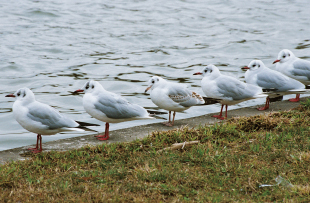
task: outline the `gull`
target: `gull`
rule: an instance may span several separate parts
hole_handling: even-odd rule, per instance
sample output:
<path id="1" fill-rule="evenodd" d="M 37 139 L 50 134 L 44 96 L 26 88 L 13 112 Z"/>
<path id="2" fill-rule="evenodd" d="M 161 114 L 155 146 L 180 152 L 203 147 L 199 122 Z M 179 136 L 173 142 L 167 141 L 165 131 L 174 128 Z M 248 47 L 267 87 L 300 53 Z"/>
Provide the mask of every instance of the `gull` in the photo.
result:
<path id="1" fill-rule="evenodd" d="M 246 82 L 247 83 L 259 86 L 264 89 L 273 89 L 275 93 L 283 95 L 287 94 L 291 94 L 295 92 L 304 92 L 305 90 L 305 85 L 298 81 L 285 75 L 278 71 L 272 70 L 265 66 L 263 62 L 260 60 L 252 60 L 249 64 L 248 66 L 242 68 L 242 69 L 247 70 L 245 74 L 245 78 Z M 261 107 L 257 109 L 259 110 L 265 110 L 269 108 L 271 93 L 266 99 L 266 103 L 264 107 Z"/>
<path id="2" fill-rule="evenodd" d="M 150 94 L 152 102 L 156 105 L 161 108 L 169 111 L 169 121 L 162 124 L 168 126 L 173 126 L 175 118 L 176 112 L 181 112 L 188 109 L 192 106 L 201 104 L 205 104 L 204 98 L 198 94 L 188 89 L 186 85 L 169 82 L 162 78 L 158 76 L 154 76 L 149 80 L 149 84 L 145 91 L 146 93 L 149 89 L 151 92 Z M 173 111 L 173 118 L 171 122 L 171 111 Z"/>
<path id="3" fill-rule="evenodd" d="M 247 100 L 264 97 L 268 96 L 262 93 L 262 88 L 251 84 L 247 84 L 236 79 L 230 76 L 222 75 L 219 70 L 215 65 L 211 64 L 204 68 L 202 72 L 193 73 L 196 75 L 203 75 L 203 78 L 201 82 L 202 89 L 206 96 L 218 99 L 221 99 L 220 103 L 222 104 L 220 114 L 218 115 L 213 115 L 213 117 L 223 120 L 223 119 L 227 118 L 227 111 L 228 105 L 233 105 Z M 225 117 L 222 117 L 222 113 L 224 105 L 226 105 Z"/>
<path id="4" fill-rule="evenodd" d="M 146 109 L 136 104 L 132 104 L 122 97 L 114 93 L 105 90 L 99 82 L 93 80 L 89 80 L 91 81 L 86 82 L 84 86 L 80 89 L 79 89 L 74 92 L 85 92 L 85 95 L 83 97 L 83 104 L 85 111 L 93 117 L 101 121 L 106 122 L 105 129 L 105 134 L 96 136 L 101 141 L 109 139 L 109 123 L 117 123 L 126 121 L 146 119 L 155 119 L 149 116 L 149 114 Z"/>
<path id="5" fill-rule="evenodd" d="M 279 52 L 278 57 L 273 63 L 277 63 L 276 66 L 276 70 L 284 74 L 301 82 L 305 85 L 310 85 L 310 61 L 304 60 L 297 57 L 289 50 L 288 49 L 284 49 Z M 296 94 L 296 98 L 292 99 L 288 101 L 294 102 L 298 102 L 300 99 L 300 94 Z"/>
<path id="6" fill-rule="evenodd" d="M 83 132 L 84 127 L 82 122 L 80 123 L 75 121 L 60 114 L 57 110 L 46 104 L 36 101 L 34 93 L 28 88 L 21 88 L 13 94 L 6 95 L 6 97 L 16 97 L 16 100 L 13 105 L 13 114 L 17 122 L 25 129 L 29 131 L 37 134 L 37 142 L 35 148 L 28 148 L 34 153 L 38 153 L 42 151 L 42 135 L 52 135 L 56 134 L 60 132 L 69 131 L 76 131 Z"/>

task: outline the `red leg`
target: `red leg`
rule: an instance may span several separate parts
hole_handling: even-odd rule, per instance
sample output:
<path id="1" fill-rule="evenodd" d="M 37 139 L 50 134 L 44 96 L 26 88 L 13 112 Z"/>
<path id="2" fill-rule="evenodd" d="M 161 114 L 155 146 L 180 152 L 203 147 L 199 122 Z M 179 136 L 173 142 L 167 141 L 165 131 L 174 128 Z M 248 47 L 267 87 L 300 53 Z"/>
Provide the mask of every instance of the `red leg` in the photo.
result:
<path id="1" fill-rule="evenodd" d="M 169 114 L 169 122 L 164 125 L 171 127 L 174 125 L 174 121 L 176 113 L 174 110 L 172 122 L 170 120 L 170 111 Z"/>
<path id="2" fill-rule="evenodd" d="M 299 102 L 300 100 L 300 94 L 296 94 L 296 98 L 289 99 L 290 102 Z"/>
<path id="3" fill-rule="evenodd" d="M 42 137 L 39 133 L 37 139 L 39 140 L 40 144 L 40 148 L 36 150 L 32 150 L 32 153 L 38 153 L 42 152 L 43 148 L 42 150 Z"/>
<path id="4" fill-rule="evenodd" d="M 169 111 L 169 121 L 167 122 L 162 123 L 162 124 L 167 125 L 169 125 L 167 126 L 171 125 L 171 111 Z"/>
<path id="5" fill-rule="evenodd" d="M 219 119 L 223 120 L 227 118 L 227 114 L 228 106 L 227 104 L 226 106 L 225 110 L 226 109 L 225 113 L 225 117 L 220 117 L 217 119 Z"/>
<path id="6" fill-rule="evenodd" d="M 269 109 L 270 100 L 269 96 L 266 98 L 266 102 L 264 107 L 261 107 L 257 108 L 259 111 L 260 109 L 260 111 Z"/>
<path id="7" fill-rule="evenodd" d="M 106 123 L 105 134 L 104 136 L 100 136 L 99 138 L 99 135 L 97 139 L 101 141 L 108 140 L 109 138 L 109 123 Z"/>
<path id="8" fill-rule="evenodd" d="M 109 125 L 107 122 L 105 125 L 105 134 L 103 135 L 97 135 L 93 137 L 102 138 L 106 138 L 106 136 L 107 128 L 109 128 L 109 126 L 107 127 L 107 125 Z"/>
<path id="9" fill-rule="evenodd" d="M 220 114 L 218 115 L 214 115 L 211 117 L 220 118 L 222 117 L 222 112 L 224 105 L 222 103 Z"/>
<path id="10" fill-rule="evenodd" d="M 225 117 L 224 117 L 221 116 L 216 118 L 223 120 L 227 118 L 227 113 L 228 105 L 226 105 L 225 110 Z M 222 113 L 221 114 L 222 116 Z"/>
<path id="11" fill-rule="evenodd" d="M 34 150 L 38 150 L 39 134 L 38 133 L 37 138 L 36 147 L 34 148 L 29 148 L 26 150 L 32 150 L 30 151 Z"/>

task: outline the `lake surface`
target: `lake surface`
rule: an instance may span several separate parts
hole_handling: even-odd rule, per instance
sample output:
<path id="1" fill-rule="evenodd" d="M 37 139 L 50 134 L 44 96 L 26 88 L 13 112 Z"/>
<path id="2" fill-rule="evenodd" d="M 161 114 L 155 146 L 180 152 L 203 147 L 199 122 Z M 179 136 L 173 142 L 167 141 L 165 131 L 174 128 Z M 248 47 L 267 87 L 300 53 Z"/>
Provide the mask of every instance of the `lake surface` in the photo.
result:
<path id="1" fill-rule="evenodd" d="M 292 50 L 296 55 L 305 59 L 310 59 L 310 4 L 307 0 L 259 1 L 237 0 L 209 1 L 195 0 L 184 0 L 147 0 L 107 1 L 85 0 L 81 1 L 73 0 L 10 0 L 0 2 L 0 81 L 0 150 L 35 144 L 36 135 L 25 130 L 15 121 L 11 110 L 14 99 L 4 97 L 22 87 L 29 87 L 35 94 L 38 101 L 51 105 L 64 114 L 76 120 L 100 124 L 102 126 L 92 128 L 100 132 L 104 131 L 104 123 L 91 118 L 84 110 L 82 104 L 82 95 L 72 95 L 73 91 L 82 87 L 87 80 L 94 79 L 98 81 L 108 90 L 124 96 L 129 101 L 151 109 L 156 109 L 148 94 L 144 94 L 148 79 L 156 74 L 170 81 L 186 83 L 191 89 L 203 95 L 200 85 L 201 76 L 193 76 L 194 72 L 201 71 L 204 66 L 211 63 L 217 65 L 223 74 L 230 75 L 244 81 L 244 73 L 240 68 L 247 65 L 254 59 L 261 59 L 270 69 L 275 67 L 272 63 L 277 57 L 279 51 L 285 48 Z M 182 113 L 177 113 L 176 119 L 186 118 L 219 111 L 221 106 L 217 105 L 194 107 Z M 164 122 L 159 119 L 154 121 L 134 121 L 115 124 L 111 124 L 111 130 L 155 122 Z M 85 133 L 75 134 L 69 133 L 43 137 L 43 142 L 69 137 L 85 135 Z M 265 99 L 246 101 L 228 109 L 254 105 L 263 104 Z"/>

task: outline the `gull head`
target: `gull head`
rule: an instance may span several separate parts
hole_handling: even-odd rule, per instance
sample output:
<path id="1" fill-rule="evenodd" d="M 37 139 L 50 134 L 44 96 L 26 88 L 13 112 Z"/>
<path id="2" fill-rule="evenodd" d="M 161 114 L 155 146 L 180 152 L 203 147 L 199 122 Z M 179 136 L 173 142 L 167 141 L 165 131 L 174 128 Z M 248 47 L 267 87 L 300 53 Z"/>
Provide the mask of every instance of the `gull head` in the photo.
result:
<path id="1" fill-rule="evenodd" d="M 103 89 L 102 85 L 99 82 L 92 80 L 88 81 L 87 81 L 82 88 L 75 91 L 75 92 L 79 92 L 92 93 L 98 90 L 102 90 Z"/>
<path id="2" fill-rule="evenodd" d="M 253 60 L 249 63 L 250 64 L 242 69 L 248 69 L 250 71 L 262 70 L 264 67 L 265 69 L 265 67 L 264 63 L 260 60 Z"/>
<path id="3" fill-rule="evenodd" d="M 211 64 L 207 66 L 201 71 L 203 72 L 199 72 L 192 74 L 195 75 L 203 75 L 204 77 L 207 76 L 212 76 L 216 77 L 220 75 L 220 71 L 219 70 L 215 65 Z"/>
<path id="4" fill-rule="evenodd" d="M 14 97 L 18 100 L 23 101 L 30 102 L 35 100 L 35 97 L 33 93 L 30 89 L 25 87 L 26 88 L 21 88 L 19 89 L 13 94 L 6 95 L 6 97 Z"/>
<path id="5" fill-rule="evenodd" d="M 151 89 L 152 90 L 156 87 L 163 83 L 165 80 L 162 78 L 158 76 L 153 76 L 148 82 L 148 86 L 145 91 L 145 93 L 149 90 Z"/>
<path id="6" fill-rule="evenodd" d="M 295 58 L 295 56 L 291 51 L 287 49 L 284 49 L 279 52 L 277 60 L 276 60 L 272 63 L 278 63 L 276 62 L 284 63 L 290 60 Z"/>

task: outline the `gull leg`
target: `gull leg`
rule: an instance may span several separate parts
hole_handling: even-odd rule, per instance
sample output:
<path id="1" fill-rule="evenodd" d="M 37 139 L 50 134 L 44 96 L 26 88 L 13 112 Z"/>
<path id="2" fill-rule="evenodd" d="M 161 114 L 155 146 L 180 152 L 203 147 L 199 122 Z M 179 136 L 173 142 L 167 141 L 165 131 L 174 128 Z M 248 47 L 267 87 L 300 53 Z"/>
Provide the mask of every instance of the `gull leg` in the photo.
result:
<path id="1" fill-rule="evenodd" d="M 93 137 L 102 138 L 106 138 L 107 132 L 107 128 L 110 128 L 106 126 L 110 124 L 106 123 L 105 126 L 105 134 L 103 135 L 97 135 Z"/>
<path id="2" fill-rule="evenodd" d="M 169 125 L 171 122 L 171 111 L 169 111 L 169 121 L 167 122 L 163 122 L 164 125 Z"/>
<path id="3" fill-rule="evenodd" d="M 219 118 L 219 120 L 222 116 L 222 112 L 224 105 L 222 103 L 220 114 L 218 115 L 214 115 L 211 117 Z"/>
<path id="4" fill-rule="evenodd" d="M 105 135 L 97 138 L 97 139 L 101 141 L 108 140 L 109 138 L 109 123 L 105 123 L 107 124 L 104 126 L 106 126 L 105 131 Z"/>
<path id="5" fill-rule="evenodd" d="M 290 102 L 299 102 L 300 100 L 300 94 L 296 94 L 296 98 L 289 99 Z"/>
<path id="6" fill-rule="evenodd" d="M 260 111 L 269 109 L 270 100 L 269 95 L 266 99 L 266 102 L 264 107 L 262 107 L 256 108 Z"/>
<path id="7" fill-rule="evenodd" d="M 227 104 L 226 106 L 225 110 L 226 109 L 225 113 L 225 117 L 220 117 L 217 119 L 219 119 L 223 120 L 227 118 L 227 114 L 228 106 Z M 221 114 L 222 116 L 222 113 Z"/>
<path id="8" fill-rule="evenodd" d="M 32 153 L 36 154 L 34 153 L 38 153 L 42 152 L 43 148 L 42 150 L 42 136 L 39 134 L 38 133 L 37 140 L 39 140 L 40 146 L 40 148 L 35 150 L 32 150 Z"/>
<path id="9" fill-rule="evenodd" d="M 174 110 L 172 122 L 165 124 L 167 126 L 171 127 L 175 124 L 174 123 L 176 113 Z"/>
<path id="10" fill-rule="evenodd" d="M 37 138 L 36 147 L 34 148 L 29 148 L 26 150 L 32 150 L 30 151 L 34 150 L 38 150 L 39 134 L 38 133 Z"/>

